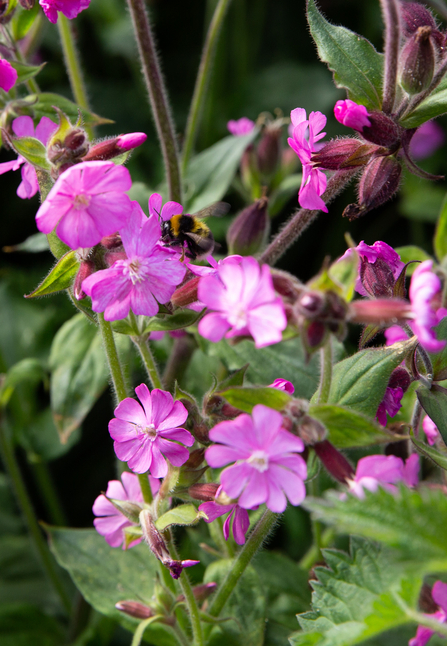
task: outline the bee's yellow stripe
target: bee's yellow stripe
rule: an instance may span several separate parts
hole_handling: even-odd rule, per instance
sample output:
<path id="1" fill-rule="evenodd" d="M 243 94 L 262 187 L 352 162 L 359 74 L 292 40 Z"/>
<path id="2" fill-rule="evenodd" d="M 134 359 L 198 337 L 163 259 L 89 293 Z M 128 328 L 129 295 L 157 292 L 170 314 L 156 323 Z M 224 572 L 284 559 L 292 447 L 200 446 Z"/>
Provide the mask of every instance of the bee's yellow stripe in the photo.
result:
<path id="1" fill-rule="evenodd" d="M 190 231 L 199 235 L 207 235 L 209 231 L 209 227 L 199 220 L 198 218 L 194 218 L 193 221 L 193 225 Z"/>
<path id="2" fill-rule="evenodd" d="M 174 215 L 170 220 L 173 236 L 178 236 L 180 232 L 180 225 L 181 219 L 183 216 L 179 214 L 178 215 Z"/>

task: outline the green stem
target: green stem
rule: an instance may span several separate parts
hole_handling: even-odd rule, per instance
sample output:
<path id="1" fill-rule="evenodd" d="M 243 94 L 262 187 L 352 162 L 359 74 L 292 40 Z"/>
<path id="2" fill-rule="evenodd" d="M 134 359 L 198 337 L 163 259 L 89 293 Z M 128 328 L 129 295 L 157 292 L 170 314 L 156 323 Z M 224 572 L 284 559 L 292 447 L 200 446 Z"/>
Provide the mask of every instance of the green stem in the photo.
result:
<path id="1" fill-rule="evenodd" d="M 237 583 L 252 559 L 272 529 L 278 517 L 279 516 L 267 509 L 264 513 L 243 547 L 238 554 L 231 569 L 224 580 L 217 593 L 207 613 L 216 617 L 220 614 Z"/>
<path id="2" fill-rule="evenodd" d="M 314 543 L 302 558 L 299 562 L 299 565 L 302 569 L 309 570 L 321 559 L 321 549 L 326 547 L 331 544 L 336 534 L 334 528 L 328 528 L 322 533 L 320 543 L 320 547 L 317 547 Z"/>
<path id="3" fill-rule="evenodd" d="M 219 0 L 210 24 L 206 38 L 202 54 L 190 109 L 187 122 L 182 157 L 182 173 L 184 177 L 185 175 L 188 163 L 193 150 L 199 126 L 213 62 L 222 25 L 231 0 Z"/>
<path id="4" fill-rule="evenodd" d="M 21 63 L 26 64 L 26 59 L 9 30 L 5 25 L 4 27 L 4 31 L 7 35 L 16 56 L 17 60 Z M 38 94 L 40 91 L 38 84 L 33 77 L 26 82 L 26 85 L 30 92 Z"/>
<path id="5" fill-rule="evenodd" d="M 321 404 L 327 403 L 330 391 L 332 379 L 333 356 L 332 349 L 332 338 L 330 335 L 324 347 L 320 350 L 321 362 L 320 383 L 318 397 L 318 403 Z"/>
<path id="6" fill-rule="evenodd" d="M 139 474 L 138 477 L 141 490 L 143 497 L 144 502 L 147 504 L 151 504 L 153 501 L 153 497 L 147 473 Z"/>
<path id="7" fill-rule="evenodd" d="M 133 341 L 137 347 L 142 359 L 153 388 L 157 388 L 161 389 L 163 388 L 161 380 L 151 351 L 149 345 L 149 341 L 144 339 L 143 337 L 132 337 Z"/>
<path id="8" fill-rule="evenodd" d="M 183 594 L 185 598 L 190 617 L 193 634 L 193 646 L 204 646 L 202 627 L 199 611 L 187 573 L 184 569 L 178 580 Z M 173 541 L 171 539 L 168 544 L 168 548 L 173 558 L 179 561 L 179 556 Z"/>
<path id="9" fill-rule="evenodd" d="M 116 347 L 112 328 L 110 322 L 104 320 L 104 316 L 103 313 L 99 313 L 97 318 L 102 337 L 104 347 L 110 371 L 115 392 L 118 403 L 127 397 L 127 391 L 121 366 Z"/>
<path id="10" fill-rule="evenodd" d="M 71 612 L 71 601 L 64 584 L 61 578 L 56 564 L 44 539 L 33 509 L 29 496 L 24 484 L 18 464 L 16 460 L 13 448 L 9 439 L 6 435 L 4 425 L 0 422 L 0 447 L 5 465 L 12 483 L 13 489 L 17 498 L 19 506 L 24 516 L 30 534 L 41 560 L 44 569 L 59 596 L 64 607 L 69 615 Z"/>
<path id="11" fill-rule="evenodd" d="M 170 199 L 180 202 L 182 201 L 182 191 L 179 161 L 175 131 L 163 78 L 161 72 L 148 16 L 145 10 L 144 0 L 127 0 L 131 16 L 147 89 L 165 166 Z"/>
<path id="12" fill-rule="evenodd" d="M 65 526 L 68 524 L 66 515 L 61 503 L 53 482 L 48 466 L 48 464 L 39 458 L 38 458 L 30 462 L 42 497 L 49 514 L 50 522 L 58 526 Z"/>
<path id="13" fill-rule="evenodd" d="M 163 619 L 163 615 L 155 615 L 141 622 L 136 629 L 130 646 L 139 646 L 143 637 L 143 635 L 147 627 L 158 620 Z"/>

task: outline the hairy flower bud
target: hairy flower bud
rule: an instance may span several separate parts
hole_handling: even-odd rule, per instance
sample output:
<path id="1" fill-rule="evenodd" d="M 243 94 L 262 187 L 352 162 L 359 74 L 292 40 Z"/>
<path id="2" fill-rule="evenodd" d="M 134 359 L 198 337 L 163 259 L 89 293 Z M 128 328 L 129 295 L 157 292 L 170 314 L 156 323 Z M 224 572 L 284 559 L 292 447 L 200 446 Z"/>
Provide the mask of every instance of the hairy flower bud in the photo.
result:
<path id="1" fill-rule="evenodd" d="M 368 164 L 364 171 L 359 184 L 359 200 L 357 204 L 351 204 L 346 207 L 342 215 L 352 221 L 389 200 L 396 192 L 399 186 L 402 172 L 402 168 L 399 162 L 393 156 L 375 158 Z"/>
<path id="2" fill-rule="evenodd" d="M 264 129 L 256 152 L 258 169 L 263 175 L 268 177 L 274 174 L 278 167 L 279 162 L 281 158 L 281 152 L 282 148 L 281 143 L 281 128 L 274 125 L 267 125 Z"/>
<path id="3" fill-rule="evenodd" d="M 412 318 L 411 304 L 407 301 L 396 299 L 377 299 L 375 300 L 361 300 L 350 303 L 349 308 L 349 317 L 352 322 L 362 323 L 366 324 L 389 325 L 397 323 L 398 321 Z"/>
<path id="4" fill-rule="evenodd" d="M 312 154 L 311 161 L 315 167 L 320 167 L 326 170 L 353 169 L 366 165 L 370 160 L 372 156 L 385 153 L 387 150 L 379 146 L 364 144 L 359 139 L 351 138 L 344 138 L 330 141 L 318 152 Z"/>
<path id="5" fill-rule="evenodd" d="M 138 619 L 146 619 L 154 616 L 153 610 L 148 606 L 136 601 L 125 600 L 119 602 L 115 604 L 115 608 L 120 611 L 128 615 Z"/>
<path id="6" fill-rule="evenodd" d="M 421 27 L 429 26 L 434 31 L 436 28 L 436 24 L 432 14 L 426 7 L 418 2 L 400 2 L 400 8 L 402 19 L 402 26 L 404 35 L 409 38 Z"/>
<path id="7" fill-rule="evenodd" d="M 389 388 L 396 388 L 401 387 L 404 393 L 408 390 L 411 382 L 411 378 L 407 370 L 402 367 L 397 367 L 392 373 L 389 380 L 388 385 Z"/>
<path id="8" fill-rule="evenodd" d="M 305 415 L 299 423 L 298 430 L 298 434 L 301 438 L 306 446 L 313 445 L 323 441 L 327 435 L 327 429 L 322 423 L 308 415 Z"/>
<path id="9" fill-rule="evenodd" d="M 267 211 L 268 202 L 268 198 L 262 197 L 239 213 L 230 226 L 227 233 L 227 241 L 229 248 L 229 253 L 249 256 L 255 254 L 263 245 L 268 234 L 269 228 L 269 219 Z"/>
<path id="10" fill-rule="evenodd" d="M 198 285 L 200 280 L 200 276 L 195 276 L 190 280 L 189 280 L 175 290 L 171 298 L 171 303 L 176 307 L 185 307 L 190 304 L 198 300 Z"/>
<path id="11" fill-rule="evenodd" d="M 196 500 L 200 500 L 204 502 L 214 501 L 216 493 L 219 487 L 219 485 L 215 483 L 198 483 L 193 485 L 188 488 L 188 492 L 191 497 Z"/>
<path id="12" fill-rule="evenodd" d="M 131 134 L 121 135 L 117 137 L 99 142 L 92 145 L 86 155 L 84 156 L 83 161 L 106 161 L 120 155 L 137 147 L 144 143 L 147 139 L 147 135 L 143 133 L 129 133 Z"/>
<path id="13" fill-rule="evenodd" d="M 411 38 L 403 48 L 400 59 L 400 83 L 404 90 L 410 95 L 417 94 L 428 88 L 432 80 L 435 67 L 435 52 L 431 36 L 432 32 L 432 28 L 428 26 L 419 27 Z"/>
<path id="14" fill-rule="evenodd" d="M 346 458 L 327 440 L 325 440 L 314 445 L 314 449 L 317 455 L 326 469 L 333 478 L 342 483 L 345 483 L 354 477 L 355 472 L 353 468 Z"/>
<path id="15" fill-rule="evenodd" d="M 80 264 L 79 270 L 76 275 L 73 287 L 73 291 L 74 297 L 78 300 L 83 300 L 86 296 L 85 292 L 82 289 L 82 281 L 95 272 L 96 269 L 95 264 L 92 260 L 83 260 Z"/>
<path id="16" fill-rule="evenodd" d="M 377 298 L 392 297 L 395 280 L 393 273 L 388 263 L 381 258 L 377 258 L 374 263 L 370 263 L 366 257 L 360 257 L 360 263 L 359 274 L 362 285 L 367 295 Z"/>
<path id="17" fill-rule="evenodd" d="M 65 114 L 61 110 L 57 109 L 59 117 L 59 126 L 50 139 L 47 146 L 47 156 L 52 166 L 51 174 L 52 178 L 56 180 L 60 174 L 75 164 L 79 163 L 89 150 L 89 144 L 86 132 L 79 125 L 73 126 Z"/>
<path id="18" fill-rule="evenodd" d="M 371 125 L 370 126 L 366 126 L 361 130 L 363 138 L 372 143 L 386 148 L 393 152 L 399 148 L 402 131 L 402 129 L 390 116 L 378 111 L 367 114 Z"/>
<path id="19" fill-rule="evenodd" d="M 217 585 L 214 581 L 209 583 L 203 584 L 193 587 L 192 591 L 194 596 L 196 600 L 200 602 L 205 600 L 217 589 Z M 177 597 L 177 602 L 181 602 L 185 601 L 185 596 L 182 594 Z"/>
<path id="20" fill-rule="evenodd" d="M 273 285 L 275 292 L 279 294 L 284 301 L 294 304 L 303 291 L 304 287 L 302 283 L 293 275 L 285 271 L 274 268 L 271 268 L 271 274 Z"/>

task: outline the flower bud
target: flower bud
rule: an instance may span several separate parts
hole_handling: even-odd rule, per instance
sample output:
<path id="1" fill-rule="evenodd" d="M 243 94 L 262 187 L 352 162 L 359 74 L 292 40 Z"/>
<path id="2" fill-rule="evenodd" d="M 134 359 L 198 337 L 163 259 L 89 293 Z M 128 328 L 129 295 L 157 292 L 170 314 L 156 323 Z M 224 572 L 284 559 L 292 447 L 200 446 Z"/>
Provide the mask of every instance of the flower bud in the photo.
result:
<path id="1" fill-rule="evenodd" d="M 379 257 L 372 263 L 369 262 L 366 256 L 360 256 L 360 265 L 359 272 L 362 285 L 366 293 L 370 296 L 377 298 L 392 297 L 393 293 L 393 289 L 396 282 L 392 270 L 386 261 Z"/>
<path id="2" fill-rule="evenodd" d="M 253 185 L 257 185 L 259 181 L 258 178 L 259 172 L 257 166 L 257 162 L 255 153 L 253 145 L 249 145 L 243 154 L 240 165 L 241 177 L 244 187 L 251 191 Z"/>
<path id="3" fill-rule="evenodd" d="M 73 291 L 74 297 L 78 300 L 83 300 L 86 296 L 85 292 L 82 289 L 82 281 L 95 272 L 96 269 L 95 264 L 92 260 L 83 260 L 80 264 L 79 270 L 76 275 L 73 287 Z"/>
<path id="4" fill-rule="evenodd" d="M 294 304 L 303 291 L 304 287 L 302 283 L 293 275 L 285 271 L 274 268 L 271 268 L 271 274 L 274 290 L 282 297 L 283 301 Z"/>
<path id="5" fill-rule="evenodd" d="M 192 279 L 186 282 L 175 290 L 171 298 L 171 303 L 176 307 L 185 307 L 190 304 L 198 300 L 198 285 L 200 280 L 200 276 L 194 276 Z"/>
<path id="6" fill-rule="evenodd" d="M 262 136 L 257 148 L 257 163 L 259 171 L 265 176 L 269 177 L 276 172 L 281 156 L 281 128 L 273 125 L 268 125 L 264 128 Z"/>
<path id="7" fill-rule="evenodd" d="M 355 473 L 353 468 L 346 458 L 327 440 L 325 440 L 314 445 L 313 447 L 317 455 L 328 472 L 334 479 L 342 483 L 346 483 L 350 479 L 354 478 Z"/>
<path id="8" fill-rule="evenodd" d="M 299 423 L 298 430 L 298 434 L 301 438 L 306 446 L 315 444 L 323 441 L 327 435 L 327 429 L 322 423 L 308 415 L 305 415 Z"/>
<path id="9" fill-rule="evenodd" d="M 109 250 L 113 250 L 117 248 L 122 246 L 122 242 L 120 234 L 118 232 L 102 238 L 100 242 L 101 246 Z"/>
<path id="10" fill-rule="evenodd" d="M 128 615 L 138 619 L 146 619 L 155 615 L 152 609 L 148 606 L 138 602 L 128 600 L 124 600 L 119 602 L 115 604 L 115 608 L 120 611 Z"/>
<path id="11" fill-rule="evenodd" d="M 418 28 L 412 37 L 407 42 L 402 51 L 400 61 L 400 84 L 409 95 L 418 94 L 429 87 L 433 77 L 435 65 L 435 53 L 433 43 L 431 38 L 432 28 L 428 26 Z"/>
<path id="12" fill-rule="evenodd" d="M 35 1 L 36 0 L 18 0 L 20 5 L 26 10 L 30 10 L 34 7 Z"/>
<path id="13" fill-rule="evenodd" d="M 206 502 L 214 501 L 216 493 L 219 487 L 219 485 L 215 483 L 198 483 L 193 485 L 188 488 L 188 492 L 191 497 L 196 500 L 200 500 Z"/>
<path id="14" fill-rule="evenodd" d="M 401 387 L 404 393 L 408 390 L 411 382 L 411 378 L 407 370 L 402 367 L 397 367 L 392 373 L 389 380 L 388 385 L 389 388 L 396 388 Z"/>
<path id="15" fill-rule="evenodd" d="M 399 148 L 402 129 L 391 117 L 381 112 L 371 112 L 368 116 L 371 125 L 363 127 L 362 132 L 363 138 L 372 143 L 388 149 L 392 152 L 394 152 Z"/>
<path id="16" fill-rule="evenodd" d="M 359 139 L 351 138 L 335 139 L 329 142 L 318 152 L 312 154 L 311 160 L 314 166 L 327 170 L 352 169 L 367 165 L 373 155 L 387 152 L 382 147 L 362 143 Z"/>
<path id="17" fill-rule="evenodd" d="M 367 166 L 364 171 L 359 184 L 359 202 L 356 204 L 351 204 L 346 207 L 343 213 L 343 217 L 347 217 L 350 221 L 354 220 L 389 200 L 395 193 L 399 187 L 402 171 L 400 163 L 393 157 L 388 156 L 373 159 Z"/>
<path id="18" fill-rule="evenodd" d="M 326 304 L 324 295 L 322 292 L 314 291 L 307 291 L 297 300 L 296 307 L 301 314 L 307 318 L 312 319 L 322 314 Z"/>
<path id="19" fill-rule="evenodd" d="M 269 231 L 269 219 L 267 211 L 268 202 L 268 198 L 262 197 L 246 208 L 234 219 L 229 228 L 227 234 L 227 241 L 230 254 L 253 255 L 261 248 L 265 241 Z"/>
<path id="20" fill-rule="evenodd" d="M 99 142 L 92 145 L 85 156 L 84 156 L 82 161 L 105 161 L 111 159 L 135 148 L 146 142 L 147 135 L 143 133 L 130 133 Z"/>
<path id="21" fill-rule="evenodd" d="M 217 585 L 214 581 L 209 583 L 200 585 L 193 587 L 193 594 L 197 601 L 201 602 L 205 600 L 217 589 Z M 181 602 L 185 601 L 185 596 L 182 594 L 177 597 L 177 602 Z"/>
<path id="22" fill-rule="evenodd" d="M 349 318 L 351 322 L 367 324 L 373 324 L 385 326 L 397 323 L 398 321 L 412 318 L 411 304 L 407 301 L 396 299 L 377 299 L 375 300 L 361 300 L 350 303 L 349 308 Z"/>
<path id="23" fill-rule="evenodd" d="M 400 2 L 400 8 L 402 20 L 401 24 L 404 35 L 409 38 L 421 27 L 429 26 L 434 31 L 436 28 L 436 24 L 432 14 L 426 7 L 418 2 Z"/>
<path id="24" fill-rule="evenodd" d="M 88 151 L 89 145 L 87 134 L 79 125 L 73 126 L 66 115 L 60 109 L 56 108 L 59 118 L 59 125 L 57 129 L 51 137 L 47 145 L 47 156 L 52 166 L 51 174 L 53 179 L 57 179 L 60 174 L 75 164 L 81 162 Z"/>
<path id="25" fill-rule="evenodd" d="M 199 467 L 203 463 L 204 459 L 205 449 L 201 447 L 200 449 L 196 449 L 191 452 L 189 457 L 187 461 L 182 465 L 188 469 L 194 469 Z"/>

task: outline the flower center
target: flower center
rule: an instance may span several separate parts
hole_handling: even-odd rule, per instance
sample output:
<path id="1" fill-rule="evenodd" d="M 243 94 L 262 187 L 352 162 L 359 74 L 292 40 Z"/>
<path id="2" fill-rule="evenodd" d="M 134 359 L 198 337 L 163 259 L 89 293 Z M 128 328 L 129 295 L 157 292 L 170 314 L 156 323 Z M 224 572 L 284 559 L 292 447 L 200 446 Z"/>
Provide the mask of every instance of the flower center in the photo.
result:
<path id="1" fill-rule="evenodd" d="M 141 431 L 149 436 L 151 441 L 155 440 L 157 436 L 157 431 L 154 425 L 153 424 L 149 424 L 149 425 L 143 427 L 143 426 L 138 425 L 138 427 Z"/>
<path id="2" fill-rule="evenodd" d="M 269 457 L 267 453 L 261 450 L 259 450 L 252 453 L 252 455 L 248 458 L 247 462 L 257 469 L 261 473 L 267 470 L 269 465 Z"/>
<path id="3" fill-rule="evenodd" d="M 86 209 L 89 205 L 92 197 L 84 193 L 80 194 L 76 195 L 74 199 L 73 205 L 76 210 L 82 210 Z"/>
<path id="4" fill-rule="evenodd" d="M 235 309 L 228 318 L 228 320 L 232 327 L 236 329 L 241 329 L 247 327 L 247 313 L 244 307 L 239 307 L 239 309 Z"/>
<path id="5" fill-rule="evenodd" d="M 131 281 L 133 285 L 141 282 L 147 279 L 148 275 L 147 267 L 145 265 L 144 261 L 139 258 L 135 258 L 124 261 L 124 275 L 128 277 Z"/>

